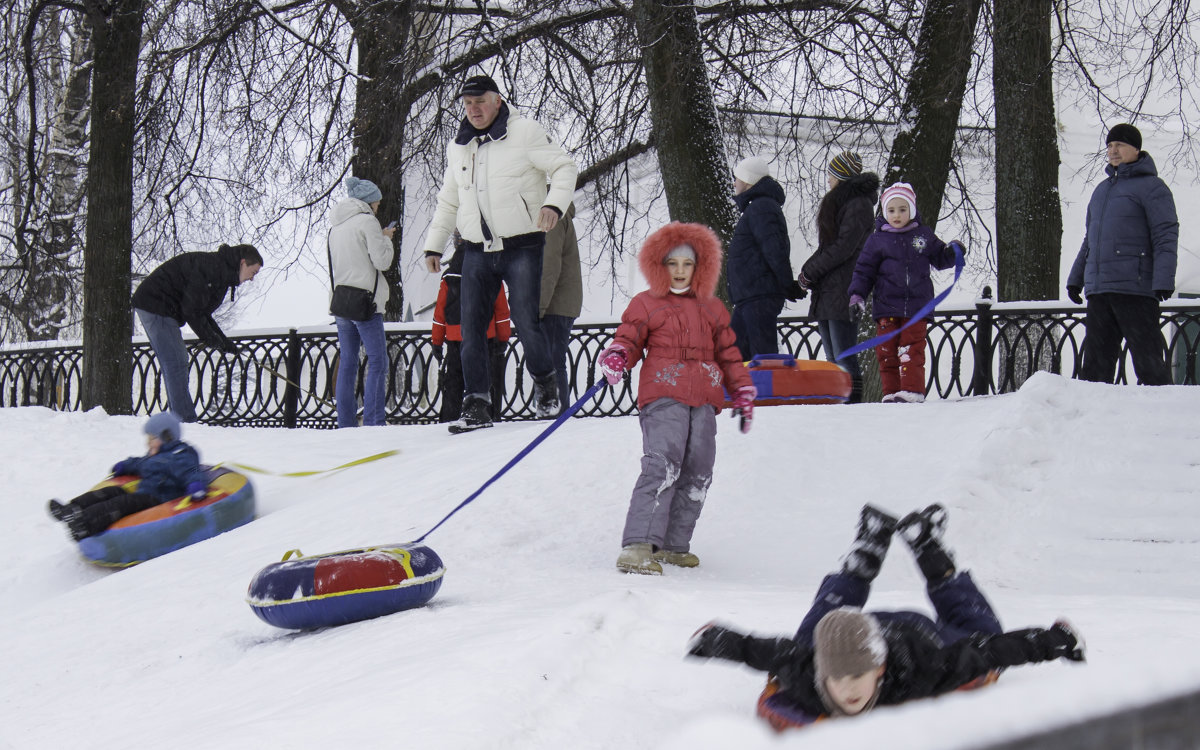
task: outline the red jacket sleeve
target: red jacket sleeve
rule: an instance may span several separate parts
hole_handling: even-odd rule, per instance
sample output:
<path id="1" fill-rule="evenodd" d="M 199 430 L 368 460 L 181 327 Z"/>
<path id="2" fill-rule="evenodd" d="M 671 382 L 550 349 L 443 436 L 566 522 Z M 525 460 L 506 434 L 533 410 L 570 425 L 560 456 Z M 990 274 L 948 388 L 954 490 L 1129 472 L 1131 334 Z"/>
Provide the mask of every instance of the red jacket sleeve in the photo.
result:
<path id="1" fill-rule="evenodd" d="M 438 295 L 435 306 L 431 336 L 431 341 L 434 347 L 441 347 L 444 343 L 446 334 L 445 313 L 446 300 L 448 292 L 448 286 L 444 278 L 440 283 Z"/>
<path id="2" fill-rule="evenodd" d="M 497 295 L 494 310 L 493 322 L 496 330 L 496 338 L 502 342 L 507 342 L 511 336 L 510 310 L 508 305 L 505 287 L 501 283 L 501 288 Z"/>

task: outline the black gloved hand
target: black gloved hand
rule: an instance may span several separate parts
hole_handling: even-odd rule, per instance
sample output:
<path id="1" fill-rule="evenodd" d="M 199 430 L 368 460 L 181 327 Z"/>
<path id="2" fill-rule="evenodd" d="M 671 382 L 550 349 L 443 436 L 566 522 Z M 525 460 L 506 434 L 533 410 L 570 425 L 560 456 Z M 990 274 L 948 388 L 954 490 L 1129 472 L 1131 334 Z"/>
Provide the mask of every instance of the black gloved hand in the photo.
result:
<path id="1" fill-rule="evenodd" d="M 1069 299 L 1076 304 L 1083 304 L 1082 291 L 1082 287 L 1072 285 L 1068 285 L 1066 288 Z"/>
<path id="2" fill-rule="evenodd" d="M 1165 301 L 1173 295 L 1174 291 L 1173 289 L 1169 289 L 1165 290 L 1155 290 L 1154 293 L 1159 301 Z"/>
<path id="3" fill-rule="evenodd" d="M 799 282 L 794 280 L 790 285 L 786 297 L 790 301 L 794 302 L 806 298 L 807 292 L 803 286 Z"/>
<path id="4" fill-rule="evenodd" d="M 1047 650 L 1047 658 L 1061 658 L 1069 661 L 1080 662 L 1086 661 L 1085 653 L 1086 647 L 1082 639 L 1066 619 L 1059 619 L 1053 626 L 1042 633 L 1040 639 L 1041 643 Z"/>
<path id="5" fill-rule="evenodd" d="M 239 348 L 236 343 L 226 337 L 220 346 L 220 351 L 230 354 L 236 354 L 239 352 Z"/>
<path id="6" fill-rule="evenodd" d="M 443 360 L 444 355 L 443 351 L 443 347 L 439 346 L 433 348 L 433 356 L 435 360 L 440 364 Z"/>
<path id="7" fill-rule="evenodd" d="M 692 635 L 687 644 L 687 655 L 700 658 L 717 658 L 736 659 L 740 653 L 744 635 L 710 622 L 699 629 Z"/>

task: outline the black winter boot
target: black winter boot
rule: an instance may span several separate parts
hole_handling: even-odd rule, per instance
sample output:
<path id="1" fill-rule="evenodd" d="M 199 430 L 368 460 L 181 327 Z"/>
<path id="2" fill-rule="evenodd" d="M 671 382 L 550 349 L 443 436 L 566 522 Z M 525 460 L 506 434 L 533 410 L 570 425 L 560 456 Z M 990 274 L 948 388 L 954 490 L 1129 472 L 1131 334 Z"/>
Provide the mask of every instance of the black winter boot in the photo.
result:
<path id="1" fill-rule="evenodd" d="M 906 542 L 915 555 L 918 566 L 929 583 L 938 583 L 951 577 L 956 571 L 952 555 L 945 547 L 943 541 L 947 516 L 945 508 L 939 504 L 932 504 L 922 511 L 910 513 L 899 522 L 897 532 Z"/>
<path id="2" fill-rule="evenodd" d="M 534 406 L 536 415 L 538 419 L 557 417 L 560 411 L 560 405 L 555 374 L 553 370 L 543 377 L 534 377 Z"/>
<path id="3" fill-rule="evenodd" d="M 70 514 L 71 505 L 62 503 L 56 499 L 49 500 L 47 508 L 49 513 L 56 521 L 65 522 Z"/>
<path id="4" fill-rule="evenodd" d="M 461 416 L 458 420 L 450 423 L 448 428 L 450 432 L 454 434 L 492 427 L 493 423 L 490 412 L 490 403 L 477 396 L 468 396 L 464 401 Z"/>
<path id="5" fill-rule="evenodd" d="M 896 518 L 870 505 L 865 505 L 861 512 L 856 538 L 850 550 L 843 559 L 843 571 L 869 581 L 873 580 L 878 574 L 897 525 Z"/>

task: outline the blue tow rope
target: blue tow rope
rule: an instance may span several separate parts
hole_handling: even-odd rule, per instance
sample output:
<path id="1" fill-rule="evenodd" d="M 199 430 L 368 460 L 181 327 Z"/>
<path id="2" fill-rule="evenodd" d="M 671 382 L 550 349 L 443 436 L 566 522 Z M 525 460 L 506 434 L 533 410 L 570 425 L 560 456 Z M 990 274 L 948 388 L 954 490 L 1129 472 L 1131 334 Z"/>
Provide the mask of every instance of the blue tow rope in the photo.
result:
<path id="1" fill-rule="evenodd" d="M 909 321 L 899 328 L 886 334 L 880 335 L 859 343 L 844 350 L 835 359 L 840 360 L 877 346 L 899 335 L 900 332 L 922 319 L 936 308 L 950 294 L 960 277 L 964 266 L 964 257 L 960 244 L 956 241 L 952 241 L 949 246 L 955 251 L 955 275 L 950 285 L 941 293 L 935 297 L 909 318 Z"/>
<path id="2" fill-rule="evenodd" d="M 526 446 L 496 473 L 427 532 L 412 543 L 416 544 L 423 541 L 456 513 L 479 497 L 485 490 L 525 457 L 551 434 L 563 424 L 606 385 L 606 379 L 601 379 Z"/>

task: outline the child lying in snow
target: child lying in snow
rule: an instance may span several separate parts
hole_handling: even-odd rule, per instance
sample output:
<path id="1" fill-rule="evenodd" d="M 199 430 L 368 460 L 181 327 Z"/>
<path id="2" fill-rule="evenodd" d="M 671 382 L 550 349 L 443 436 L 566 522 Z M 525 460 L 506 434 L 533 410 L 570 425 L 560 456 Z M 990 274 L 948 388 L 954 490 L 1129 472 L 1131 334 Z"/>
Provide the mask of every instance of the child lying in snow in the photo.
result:
<path id="1" fill-rule="evenodd" d="M 858 715 L 878 705 L 891 705 L 992 682 L 1003 668 L 1057 659 L 1084 662 L 1084 645 L 1068 623 L 1061 620 L 1048 629 L 1035 628 L 1004 633 L 991 607 L 967 572 L 958 572 L 943 542 L 946 511 L 936 504 L 899 520 L 868 505 L 863 508 L 856 539 L 839 572 L 827 576 L 794 639 L 751 637 L 711 623 L 693 635 L 687 652 L 693 657 L 730 659 L 771 674 L 758 711 L 778 729 L 806 724 L 827 716 Z M 895 531 L 899 533 L 912 550 L 927 581 L 927 592 L 937 615 L 937 621 L 913 611 L 861 612 Z"/>

